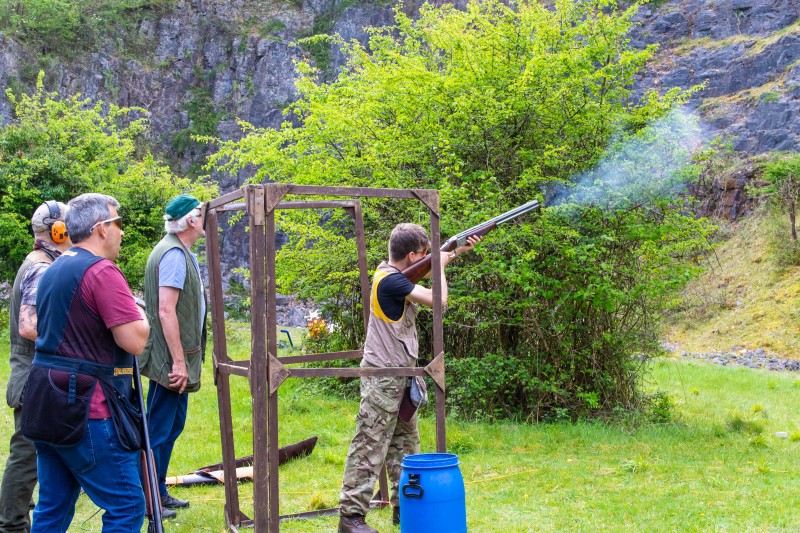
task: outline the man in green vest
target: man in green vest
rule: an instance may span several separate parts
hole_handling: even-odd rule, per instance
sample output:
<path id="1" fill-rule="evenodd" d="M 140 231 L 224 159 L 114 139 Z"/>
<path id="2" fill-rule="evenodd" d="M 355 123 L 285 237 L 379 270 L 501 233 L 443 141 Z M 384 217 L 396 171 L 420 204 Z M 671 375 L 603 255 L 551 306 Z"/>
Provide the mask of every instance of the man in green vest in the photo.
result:
<path id="1" fill-rule="evenodd" d="M 162 504 L 165 509 L 187 508 L 190 502 L 173 497 L 168 493 L 165 481 L 174 445 L 185 425 L 189 393 L 199 390 L 206 337 L 206 308 L 205 291 L 196 256 L 191 251 L 191 247 L 205 234 L 201 201 L 187 194 L 181 194 L 169 202 L 165 210 L 165 237 L 158 243 L 149 256 L 145 271 L 145 297 L 148 319 L 152 326 L 146 348 L 140 359 L 141 373 L 150 379 L 147 401 L 147 418 Z"/>
<path id="2" fill-rule="evenodd" d="M 73 244 L 67 234 L 64 219 L 68 208 L 65 204 L 48 200 L 37 208 L 31 220 L 34 237 L 34 250 L 27 255 L 16 276 L 11 297 L 9 326 L 10 340 L 10 364 L 11 370 L 7 390 L 7 403 L 14 411 L 15 430 L 10 439 L 10 448 L 0 488 L 0 531 L 7 533 L 30 532 L 30 511 L 33 507 L 32 495 L 37 481 L 36 454 L 33 442 L 24 437 L 21 430 L 21 419 L 23 392 L 34 354 L 34 342 L 37 336 L 36 298 L 39 279 L 52 262 Z"/>

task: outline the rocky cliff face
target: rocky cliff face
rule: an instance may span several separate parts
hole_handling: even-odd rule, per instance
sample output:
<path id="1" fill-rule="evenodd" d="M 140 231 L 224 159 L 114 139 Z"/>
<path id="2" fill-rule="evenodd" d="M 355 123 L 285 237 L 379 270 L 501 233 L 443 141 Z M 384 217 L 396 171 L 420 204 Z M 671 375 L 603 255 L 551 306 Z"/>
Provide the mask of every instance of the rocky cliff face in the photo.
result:
<path id="1" fill-rule="evenodd" d="M 272 0 L 268 2 L 237 0 L 181 0 L 172 12 L 142 18 L 135 37 L 144 45 L 137 55 L 125 49 L 120 40 L 108 42 L 106 47 L 49 68 L 47 88 L 63 94 L 79 93 L 91 99 L 103 99 L 124 106 L 141 106 L 149 111 L 154 141 L 176 155 L 185 170 L 202 158 L 205 148 L 188 141 L 188 134 L 202 120 L 214 119 L 212 126 L 221 138 L 236 138 L 239 133 L 236 117 L 256 125 L 277 127 L 284 119 L 283 107 L 297 97 L 293 61 L 305 51 L 296 44 L 297 38 L 323 32 L 336 32 L 346 39 L 366 40 L 364 27 L 390 24 L 394 15 L 389 4 L 346 0 Z M 710 135 L 735 136 L 734 147 L 751 154 L 774 150 L 797 150 L 800 146 L 800 123 L 796 120 L 800 101 L 800 0 L 676 0 L 641 8 L 632 40 L 637 47 L 658 42 L 660 50 L 650 69 L 639 78 L 637 91 L 706 84 L 691 102 L 708 122 Z M 0 84 L 19 83 L 26 67 L 36 59 L 11 39 L 0 37 Z M 244 257 L 246 239 L 224 237 L 222 253 L 223 258 Z M 333 73 L 344 59 L 334 50 L 317 50 L 314 56 Z M 240 187 L 248 174 L 216 176 L 223 192 Z M 12 113 L 5 95 L 0 95 L 0 120 L 8 122 Z M 419 0 L 406 0 L 403 9 L 410 14 L 419 9 Z"/>
<path id="2" fill-rule="evenodd" d="M 800 106 L 800 0 L 727 0 L 711 2 L 704 0 L 682 0 L 663 4 L 657 9 L 645 6 L 637 15 L 642 25 L 635 31 L 634 40 L 638 45 L 658 43 L 661 49 L 651 67 L 639 81 L 639 88 L 654 88 L 660 91 L 675 87 L 687 88 L 699 84 L 706 84 L 692 101 L 708 124 L 712 134 L 732 137 L 737 150 L 753 154 L 776 150 L 797 150 L 800 145 L 800 125 L 796 120 Z"/>

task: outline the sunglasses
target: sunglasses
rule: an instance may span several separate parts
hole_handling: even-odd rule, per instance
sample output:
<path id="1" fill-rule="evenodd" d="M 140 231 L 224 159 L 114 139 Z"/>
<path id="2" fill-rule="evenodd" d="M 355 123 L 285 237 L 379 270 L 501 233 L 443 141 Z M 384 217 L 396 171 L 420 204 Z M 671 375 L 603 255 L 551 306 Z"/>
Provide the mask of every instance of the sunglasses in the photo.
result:
<path id="1" fill-rule="evenodd" d="M 122 225 L 121 218 L 122 217 L 118 216 L 116 217 L 115 217 L 96 222 L 92 227 L 91 226 L 90 232 L 94 230 L 93 229 L 99 225 L 103 224 L 112 223 L 118 227 L 120 229 L 122 229 Z"/>

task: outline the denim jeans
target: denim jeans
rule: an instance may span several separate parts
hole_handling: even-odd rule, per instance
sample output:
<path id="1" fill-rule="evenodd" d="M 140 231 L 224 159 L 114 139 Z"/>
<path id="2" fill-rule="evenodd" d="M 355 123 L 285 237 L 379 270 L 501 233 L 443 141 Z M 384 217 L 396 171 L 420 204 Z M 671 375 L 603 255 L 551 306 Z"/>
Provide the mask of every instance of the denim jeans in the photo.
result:
<path id="1" fill-rule="evenodd" d="M 147 399 L 147 412 L 149 436 L 157 473 L 159 489 L 161 496 L 167 495 L 167 490 L 165 482 L 171 457 L 176 441 L 184 429 L 187 415 L 189 393 L 179 393 L 150 380 Z"/>
<path id="2" fill-rule="evenodd" d="M 39 500 L 33 515 L 32 533 L 66 532 L 74 515 L 76 503 L 81 487 L 97 506 L 105 510 L 102 519 L 102 533 L 128 533 L 140 531 L 143 524 L 145 511 L 144 497 L 139 473 L 140 453 L 122 451 L 112 420 L 108 419 L 90 420 L 82 441 L 73 446 L 63 447 L 54 446 L 42 441 L 36 441 L 39 481 Z"/>

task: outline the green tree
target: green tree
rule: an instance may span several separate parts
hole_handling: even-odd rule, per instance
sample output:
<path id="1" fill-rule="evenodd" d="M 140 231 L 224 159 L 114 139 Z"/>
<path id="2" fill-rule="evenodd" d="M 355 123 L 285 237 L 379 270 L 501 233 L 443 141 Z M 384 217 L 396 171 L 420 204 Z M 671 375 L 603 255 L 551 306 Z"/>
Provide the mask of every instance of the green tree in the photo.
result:
<path id="1" fill-rule="evenodd" d="M 765 179 L 771 183 L 770 191 L 782 206 L 786 208 L 789 221 L 791 240 L 797 241 L 796 211 L 800 198 L 800 154 L 781 154 L 776 159 L 765 164 L 763 174 Z"/>
<path id="2" fill-rule="evenodd" d="M 144 264 L 150 249 L 163 233 L 163 209 L 170 198 L 182 191 L 190 192 L 200 198 L 209 198 L 217 192 L 215 187 L 175 176 L 166 166 L 155 160 L 142 142 L 147 130 L 146 111 L 138 108 L 122 108 L 102 102 L 93 103 L 75 96 L 64 98 L 44 90 L 41 73 L 35 93 L 16 95 L 9 89 L 7 94 L 15 109 L 15 119 L 0 130 L 0 267 L 0 280 L 10 280 L 32 245 L 30 215 L 44 200 L 51 199 L 66 202 L 73 197 L 86 192 L 99 192 L 112 195 L 120 201 L 125 233 L 119 264 L 133 286 L 139 286 L 143 278 Z"/>
<path id="3" fill-rule="evenodd" d="M 300 99 L 288 108 L 289 118 L 280 129 L 256 129 L 244 123 L 245 138 L 226 143 L 210 159 L 210 167 L 233 172 L 254 165 L 257 179 L 305 184 L 440 189 L 443 235 L 451 235 L 536 197 L 562 205 L 545 209 L 540 216 L 492 233 L 474 254 L 460 258 L 449 272 L 451 298 L 445 321 L 446 349 L 451 367 L 449 390 L 453 408 L 468 416 L 515 416 L 539 418 L 560 409 L 574 416 L 633 406 L 639 399 L 633 352 L 656 349 L 658 312 L 665 296 L 695 270 L 689 259 L 705 246 L 708 225 L 682 214 L 683 202 L 675 200 L 676 185 L 694 174 L 685 145 L 655 142 L 659 128 L 644 127 L 663 117 L 689 95 L 676 90 L 632 99 L 630 85 L 654 51 L 629 47 L 628 34 L 636 7 L 618 12 L 615 1 L 556 1 L 552 6 L 524 0 L 511 7 L 494 0 L 471 1 L 464 10 L 424 5 L 414 21 L 398 9 L 394 27 L 372 30 L 369 47 L 331 37 L 349 59 L 335 81 L 323 84 L 310 64 L 298 63 Z M 292 241 L 280 251 L 279 289 L 316 300 L 339 327 L 329 338 L 335 348 L 361 343 L 356 267 L 349 221 L 337 213 L 293 213 L 280 219 Z M 427 213 L 411 202 L 363 200 L 370 265 L 385 257 L 390 228 L 402 221 L 427 222 Z M 584 174 L 605 158 L 629 178 L 624 185 L 602 174 Z M 625 146 L 634 139 L 648 147 L 635 164 L 624 159 Z M 429 315 L 421 316 L 422 345 L 430 344 Z"/>

